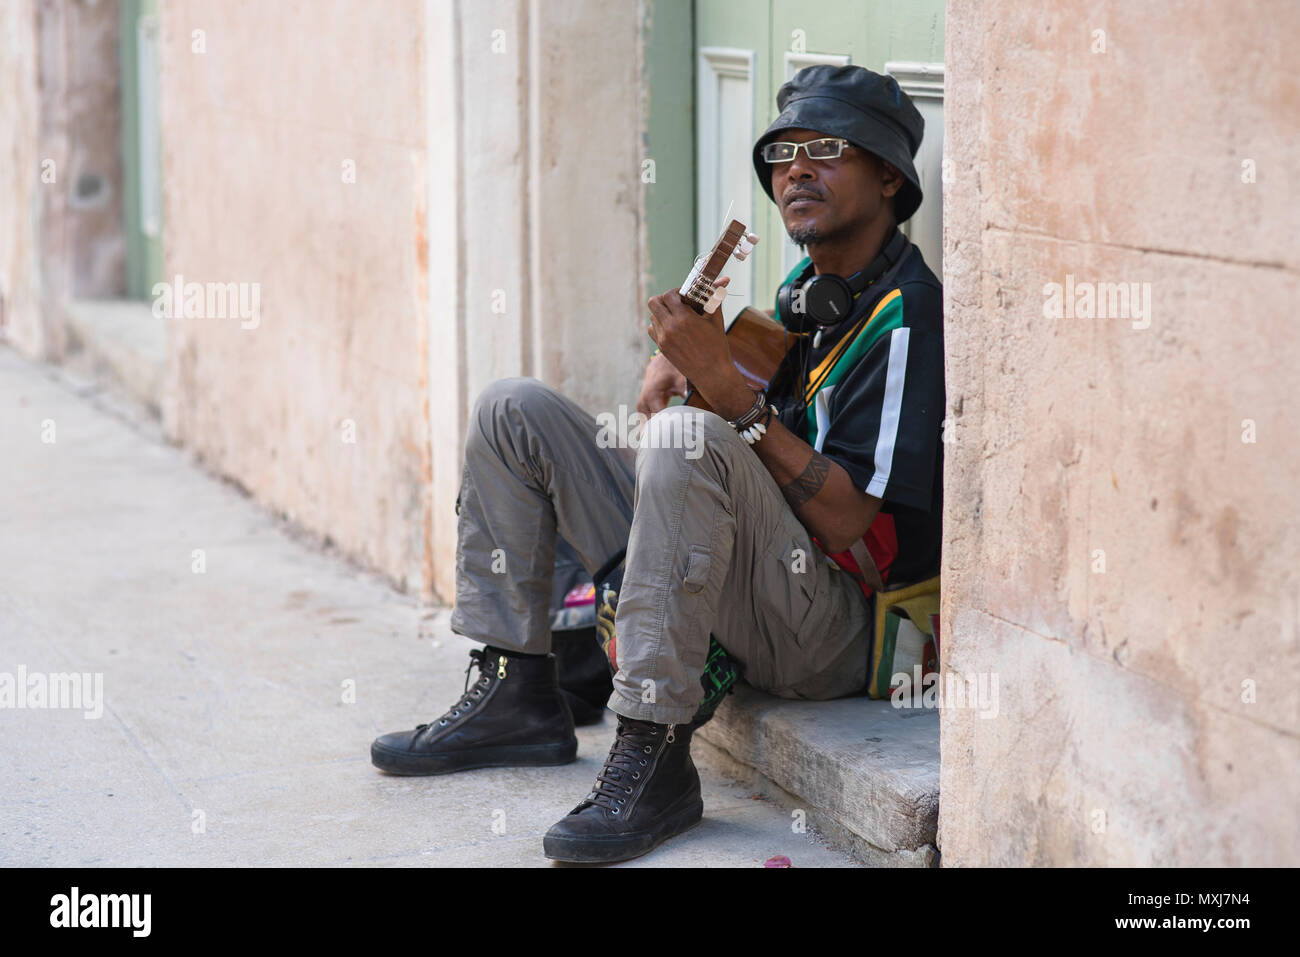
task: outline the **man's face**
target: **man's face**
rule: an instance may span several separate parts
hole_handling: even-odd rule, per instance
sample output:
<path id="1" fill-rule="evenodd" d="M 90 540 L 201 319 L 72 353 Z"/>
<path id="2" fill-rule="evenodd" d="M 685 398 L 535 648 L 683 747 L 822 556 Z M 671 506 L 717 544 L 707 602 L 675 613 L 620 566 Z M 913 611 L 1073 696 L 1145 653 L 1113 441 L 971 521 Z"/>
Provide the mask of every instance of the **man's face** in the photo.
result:
<path id="1" fill-rule="evenodd" d="M 829 240 L 855 232 L 882 215 L 892 215 L 892 198 L 902 185 L 902 174 L 872 154 L 848 144 L 838 158 L 829 160 L 810 160 L 802 149 L 791 162 L 770 164 L 772 190 L 788 234 L 799 245 Z M 828 134 L 804 129 L 786 129 L 777 136 L 778 141 L 800 143 L 822 138 Z"/>

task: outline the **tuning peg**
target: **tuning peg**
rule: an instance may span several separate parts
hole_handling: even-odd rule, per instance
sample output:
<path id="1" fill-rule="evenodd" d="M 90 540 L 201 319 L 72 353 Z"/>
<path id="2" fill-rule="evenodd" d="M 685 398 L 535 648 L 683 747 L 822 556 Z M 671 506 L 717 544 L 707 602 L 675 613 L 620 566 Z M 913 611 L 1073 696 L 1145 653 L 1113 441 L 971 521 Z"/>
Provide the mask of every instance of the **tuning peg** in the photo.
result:
<path id="1" fill-rule="evenodd" d="M 751 232 L 739 241 L 733 254 L 737 259 L 741 261 L 745 260 L 759 240 L 759 238 L 757 234 Z"/>

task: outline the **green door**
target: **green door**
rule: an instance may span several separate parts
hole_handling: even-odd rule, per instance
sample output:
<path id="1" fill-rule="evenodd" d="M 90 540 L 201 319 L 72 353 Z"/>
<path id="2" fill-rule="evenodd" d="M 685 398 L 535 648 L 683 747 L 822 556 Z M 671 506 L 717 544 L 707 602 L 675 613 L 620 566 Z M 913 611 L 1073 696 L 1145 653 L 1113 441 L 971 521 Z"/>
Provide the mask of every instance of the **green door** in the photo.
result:
<path id="1" fill-rule="evenodd" d="M 771 308 L 777 286 L 801 255 L 786 236 L 778 213 L 754 177 L 750 152 L 754 141 L 776 116 L 775 96 L 781 84 L 801 67 L 818 63 L 851 63 L 894 74 L 916 102 L 926 121 L 925 141 L 917 159 L 926 201 L 907 228 L 932 268 L 941 275 L 942 68 L 944 0 L 695 0 L 695 69 L 696 251 L 706 250 L 721 229 L 727 206 L 762 239 L 750 264 L 733 264 L 731 288 L 739 294 L 730 298 L 725 311 L 728 319 L 749 301 L 764 309 Z"/>

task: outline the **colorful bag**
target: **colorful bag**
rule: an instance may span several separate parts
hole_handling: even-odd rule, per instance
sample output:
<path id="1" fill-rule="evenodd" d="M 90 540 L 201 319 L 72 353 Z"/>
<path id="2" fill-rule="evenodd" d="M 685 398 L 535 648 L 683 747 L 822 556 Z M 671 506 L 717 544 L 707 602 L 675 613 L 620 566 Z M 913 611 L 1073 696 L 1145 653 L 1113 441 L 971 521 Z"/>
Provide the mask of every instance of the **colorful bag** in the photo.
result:
<path id="1" fill-rule="evenodd" d="M 893 589 L 886 589 L 875 594 L 875 611 L 874 634 L 869 672 L 868 696 L 874 699 L 889 698 L 895 671 L 895 657 L 899 625 L 906 618 L 929 639 L 922 653 L 923 677 L 938 668 L 937 631 L 940 595 L 940 575 L 927 580 Z"/>

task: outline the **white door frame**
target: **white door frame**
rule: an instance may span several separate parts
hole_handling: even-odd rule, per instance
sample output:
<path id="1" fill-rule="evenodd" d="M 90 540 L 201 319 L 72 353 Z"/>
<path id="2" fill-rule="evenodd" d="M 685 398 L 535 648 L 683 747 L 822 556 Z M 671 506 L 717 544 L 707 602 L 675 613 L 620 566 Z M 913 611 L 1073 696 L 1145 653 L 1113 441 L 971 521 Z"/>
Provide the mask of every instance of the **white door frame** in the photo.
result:
<path id="1" fill-rule="evenodd" d="M 719 197 L 718 185 L 724 166 L 718 150 L 717 131 L 721 124 L 721 108 L 719 100 L 719 79 L 726 78 L 744 80 L 748 92 L 745 115 L 739 119 L 745 129 L 753 133 L 754 51 L 750 49 L 719 47 L 704 47 L 699 50 L 697 75 L 698 105 L 696 137 L 697 155 L 696 255 L 705 254 L 725 224 L 717 220 L 727 201 L 746 200 L 751 214 L 753 210 L 753 179 L 746 183 L 747 196 Z M 753 301 L 753 269 L 743 271 L 748 275 L 747 288 L 729 288 L 727 305 L 723 306 L 725 318 L 730 319 L 741 306 Z"/>

